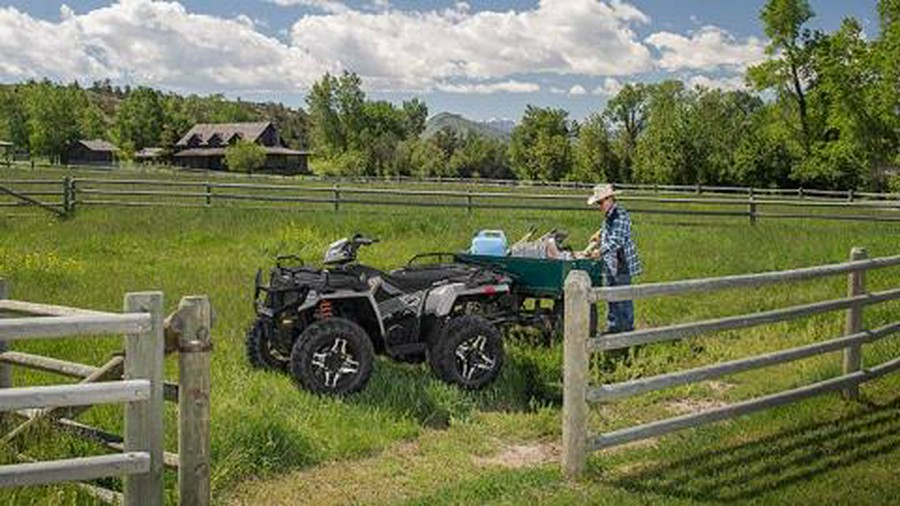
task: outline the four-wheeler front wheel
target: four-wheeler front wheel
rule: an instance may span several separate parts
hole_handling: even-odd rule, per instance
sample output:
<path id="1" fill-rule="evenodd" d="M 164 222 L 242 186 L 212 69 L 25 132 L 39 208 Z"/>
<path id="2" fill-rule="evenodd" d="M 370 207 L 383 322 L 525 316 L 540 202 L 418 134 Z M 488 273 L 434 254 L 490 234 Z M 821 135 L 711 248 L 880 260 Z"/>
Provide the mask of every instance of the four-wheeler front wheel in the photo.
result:
<path id="1" fill-rule="evenodd" d="M 444 381 L 469 389 L 480 389 L 493 381 L 498 376 L 504 361 L 503 341 L 497 328 L 484 318 L 477 315 L 463 315 L 450 320 L 436 342 L 432 343 L 429 353 L 429 364 L 436 375 Z"/>
<path id="2" fill-rule="evenodd" d="M 313 324 L 306 328 L 294 343 L 290 359 L 290 369 L 295 380 L 304 388 L 312 392 L 330 394 L 347 394 L 361 390 L 367 383 L 373 368 L 374 352 L 372 344 L 365 331 L 354 322 L 341 318 L 330 318 Z"/>
<path id="3" fill-rule="evenodd" d="M 247 331 L 245 346 L 246 355 L 251 366 L 258 368 L 265 368 L 283 371 L 287 369 L 289 358 L 287 354 L 277 348 L 272 340 L 272 334 L 274 330 L 269 322 L 260 318 L 255 321 Z"/>

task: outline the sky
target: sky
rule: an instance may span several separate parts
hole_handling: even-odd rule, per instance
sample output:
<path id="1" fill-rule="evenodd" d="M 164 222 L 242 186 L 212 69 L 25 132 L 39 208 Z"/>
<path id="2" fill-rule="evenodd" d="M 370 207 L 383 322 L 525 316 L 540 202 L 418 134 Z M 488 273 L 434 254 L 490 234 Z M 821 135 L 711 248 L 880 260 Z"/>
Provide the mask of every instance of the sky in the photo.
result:
<path id="1" fill-rule="evenodd" d="M 87 83 L 106 78 L 117 84 L 142 85 L 182 93 L 222 93 L 231 98 L 281 102 L 294 107 L 303 107 L 310 85 L 327 72 L 356 71 L 369 98 L 398 102 L 415 97 L 425 100 L 432 114 L 448 110 L 477 120 L 519 119 L 527 104 L 567 109 L 576 120 L 600 110 L 625 83 L 681 79 L 685 83 L 729 90 L 743 88 L 746 68 L 764 59 L 767 40 L 758 16 L 765 0 L 472 0 L 468 1 L 350 0 L 220 0 L 212 1 L 102 0 L 4 0 L 0 5 L 0 82 L 11 83 L 33 78 Z M 808 0 L 816 15 L 808 27 L 834 31 L 848 15 L 860 20 L 868 36 L 877 35 L 877 0 Z"/>

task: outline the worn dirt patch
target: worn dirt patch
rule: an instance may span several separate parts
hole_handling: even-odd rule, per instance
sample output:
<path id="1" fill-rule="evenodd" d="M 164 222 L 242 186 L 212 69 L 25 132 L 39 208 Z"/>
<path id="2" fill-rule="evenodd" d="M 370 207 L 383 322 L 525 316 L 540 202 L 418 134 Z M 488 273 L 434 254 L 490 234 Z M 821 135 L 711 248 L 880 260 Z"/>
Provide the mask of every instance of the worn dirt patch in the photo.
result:
<path id="1" fill-rule="evenodd" d="M 477 466 L 484 467 L 491 467 L 496 466 L 510 468 L 514 469 L 539 465 L 554 462 L 558 462 L 561 454 L 561 449 L 558 443 L 543 442 L 534 444 L 510 446 L 500 453 L 491 457 L 474 457 L 473 461 Z"/>
<path id="2" fill-rule="evenodd" d="M 673 401 L 666 403 L 666 408 L 677 414 L 686 414 L 699 412 L 721 407 L 728 405 L 723 400 L 706 398 L 696 399 L 687 398 Z"/>

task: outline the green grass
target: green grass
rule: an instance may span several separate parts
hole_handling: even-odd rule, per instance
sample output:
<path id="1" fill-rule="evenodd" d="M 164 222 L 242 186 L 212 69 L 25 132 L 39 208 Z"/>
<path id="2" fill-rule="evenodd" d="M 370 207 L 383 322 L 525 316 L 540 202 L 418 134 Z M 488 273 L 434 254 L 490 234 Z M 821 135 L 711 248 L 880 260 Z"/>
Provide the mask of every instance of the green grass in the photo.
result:
<path id="1" fill-rule="evenodd" d="M 252 319 L 252 281 L 256 268 L 268 266 L 277 253 L 298 253 L 306 259 L 318 259 L 328 242 L 360 230 L 383 240 L 360 254 L 363 261 L 384 268 L 396 267 L 417 252 L 462 249 L 478 228 L 503 228 L 513 238 L 532 226 L 565 228 L 575 240 L 589 236 L 600 220 L 588 213 L 483 211 L 345 206 L 338 214 L 324 210 L 173 209 L 80 208 L 74 220 L 60 221 L 43 214 L 0 219 L 0 276 L 11 280 L 13 298 L 119 311 L 125 291 L 164 290 L 167 311 L 174 310 L 181 295 L 208 293 L 215 308 L 212 411 L 213 485 L 217 502 L 473 504 L 680 503 L 722 501 L 880 504 L 891 500 L 900 490 L 889 470 L 899 465 L 896 378 L 886 378 L 863 388 L 867 403 L 852 405 L 829 396 L 728 422 L 671 435 L 652 442 L 591 457 L 589 478 L 576 484 L 562 480 L 551 457 L 523 467 L 498 465 L 494 459 L 513 446 L 555 445 L 560 431 L 561 347 L 535 348 L 522 336 L 508 341 L 509 364 L 495 385 L 483 392 L 467 393 L 438 382 L 425 367 L 379 360 L 367 390 L 345 399 L 320 398 L 297 389 L 285 375 L 250 370 L 243 355 L 243 334 Z M 764 220 L 752 228 L 741 218 L 668 218 L 635 214 L 635 232 L 645 267 L 644 282 L 766 271 L 843 261 L 853 246 L 866 246 L 871 257 L 897 254 L 899 225 Z M 618 381 L 790 347 L 840 335 L 844 314 L 835 314 L 647 347 L 627 363 L 612 367 L 597 358 L 591 373 L 601 381 Z M 647 395 L 592 410 L 592 427 L 604 430 L 673 415 L 685 398 L 697 403 L 730 402 L 824 379 L 839 372 L 840 355 L 830 355 L 730 377 L 722 383 L 686 386 Z M 637 302 L 638 325 L 643 327 L 758 311 L 841 296 L 846 290 L 846 278 L 836 278 L 767 288 Z M 13 348 L 99 365 L 122 345 L 116 337 L 14 344 Z M 56 458 L 98 451 L 89 444 L 34 433 L 18 448 L 38 457 Z M 67 486 L 0 491 L 0 502 L 91 503 Z M 115 431 L 121 430 L 121 409 L 98 406 L 78 419 Z M 900 347 L 889 341 L 865 348 L 865 362 L 872 364 L 900 355 Z M 866 326 L 875 327 L 896 320 L 897 303 L 866 310 Z M 867 283 L 872 291 L 899 286 L 900 274 L 896 269 L 870 273 Z M 58 381 L 54 376 L 16 371 L 18 384 Z M 175 413 L 169 408 L 167 449 L 176 451 Z M 176 378 L 176 359 L 168 358 L 167 376 Z"/>

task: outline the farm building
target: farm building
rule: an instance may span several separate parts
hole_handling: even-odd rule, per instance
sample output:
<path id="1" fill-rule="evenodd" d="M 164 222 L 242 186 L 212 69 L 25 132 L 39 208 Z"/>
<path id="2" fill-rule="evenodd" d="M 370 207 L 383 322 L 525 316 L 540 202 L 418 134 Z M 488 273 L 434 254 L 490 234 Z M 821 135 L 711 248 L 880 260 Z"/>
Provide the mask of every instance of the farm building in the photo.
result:
<path id="1" fill-rule="evenodd" d="M 164 148 L 154 147 L 147 147 L 136 152 L 134 156 L 135 160 L 141 163 L 158 163 L 163 160 L 165 153 Z"/>
<path id="2" fill-rule="evenodd" d="M 195 124 L 175 145 L 177 151 L 174 157 L 177 164 L 184 166 L 204 169 L 219 170 L 225 169 L 225 150 L 231 145 L 241 140 L 258 144 L 266 150 L 266 160 L 262 170 L 281 173 L 294 174 L 306 172 L 308 152 L 288 149 L 272 122 L 249 122 L 243 123 Z"/>
<path id="3" fill-rule="evenodd" d="M 67 164 L 102 165 L 112 165 L 115 161 L 118 150 L 116 146 L 109 142 L 99 139 L 91 140 L 80 140 L 71 145 L 66 151 L 62 162 Z"/>

